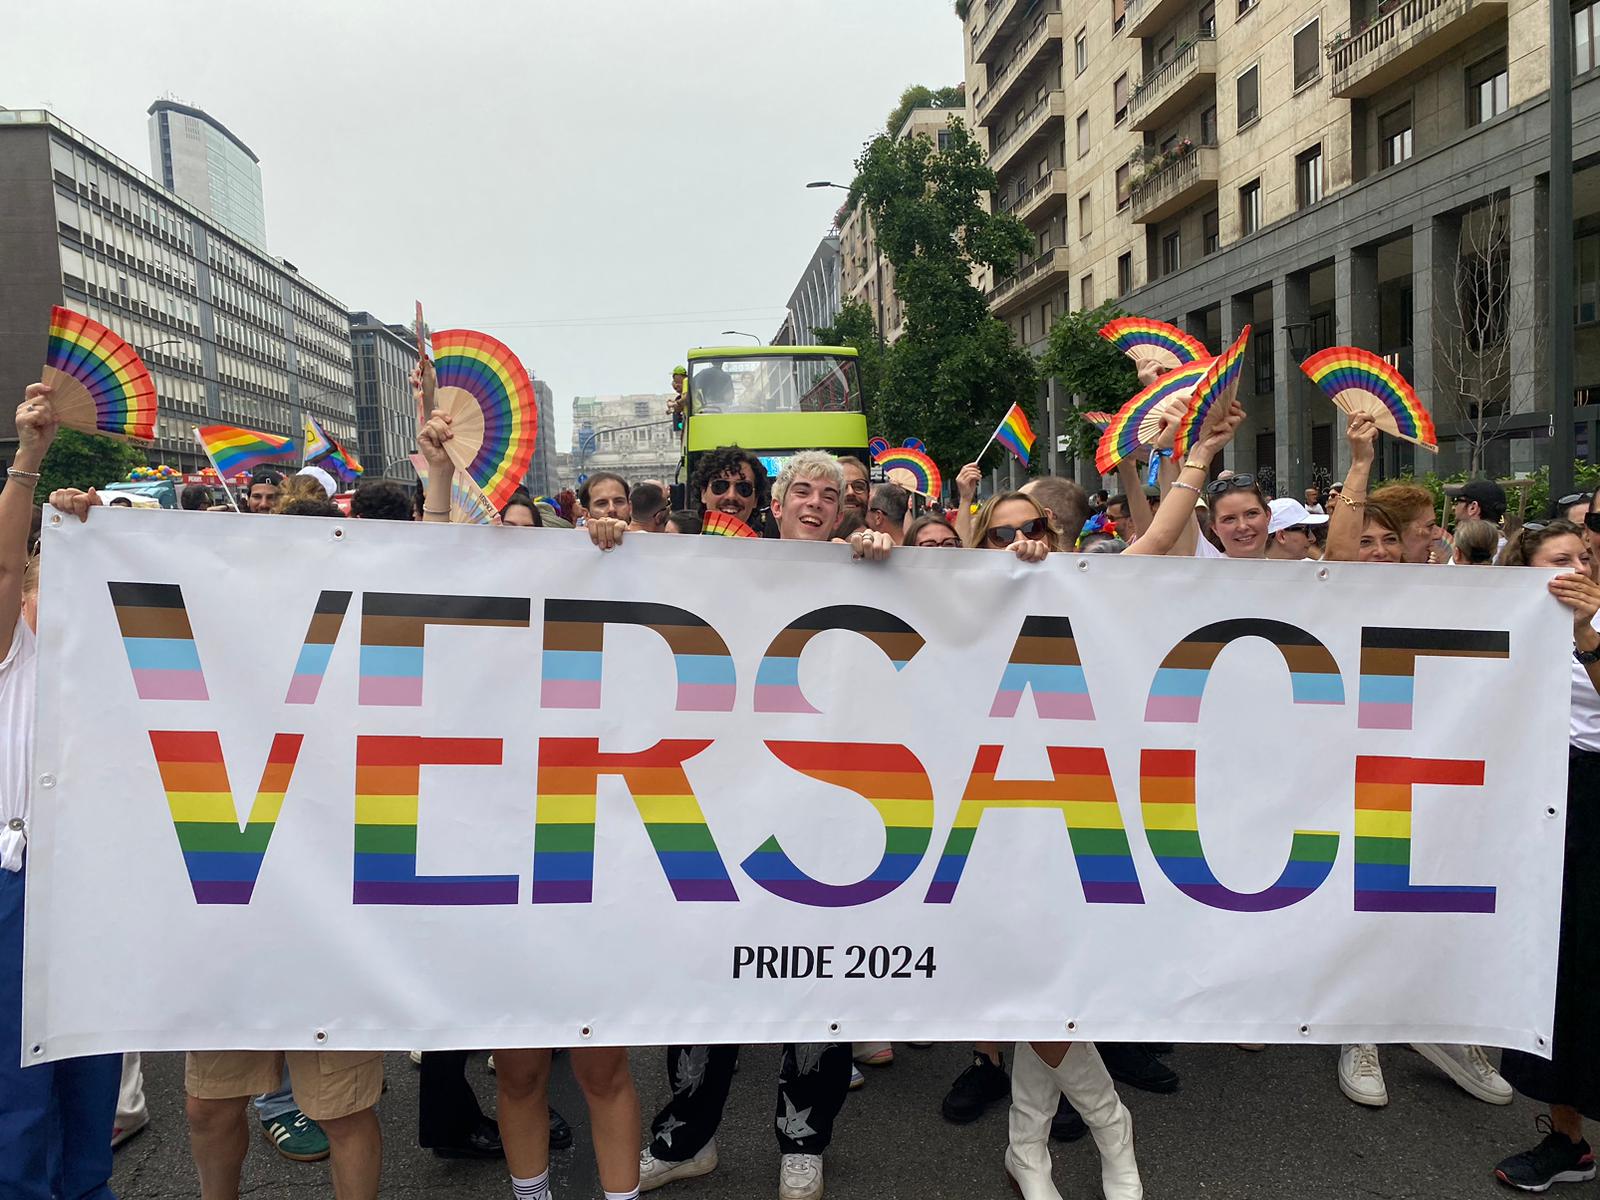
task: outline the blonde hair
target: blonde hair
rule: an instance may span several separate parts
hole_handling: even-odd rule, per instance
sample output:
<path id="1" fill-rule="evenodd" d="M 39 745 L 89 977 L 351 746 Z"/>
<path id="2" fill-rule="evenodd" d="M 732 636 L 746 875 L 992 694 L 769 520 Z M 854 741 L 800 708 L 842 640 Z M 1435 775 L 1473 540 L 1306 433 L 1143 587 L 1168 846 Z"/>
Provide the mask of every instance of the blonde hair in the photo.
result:
<path id="1" fill-rule="evenodd" d="M 1018 491 L 997 494 L 984 503 L 972 523 L 968 548 L 983 548 L 993 519 L 993 514 L 1000 504 L 1015 501 L 1026 502 L 1045 523 L 1046 535 L 1043 539 L 1052 553 L 1062 550 L 1060 531 L 1048 512 L 1035 496 L 1025 492 Z"/>
<path id="2" fill-rule="evenodd" d="M 772 496 L 775 503 L 782 505 L 791 482 L 797 479 L 819 479 L 831 482 L 842 494 L 845 484 L 843 469 L 838 459 L 830 453 L 814 450 L 807 450 L 794 455 L 783 467 L 773 485 Z"/>
<path id="3" fill-rule="evenodd" d="M 280 491 L 274 505 L 273 513 L 282 514 L 292 504 L 298 501 L 310 501 L 327 502 L 328 495 L 323 486 L 314 476 L 297 474 L 284 480 L 280 485 Z"/>

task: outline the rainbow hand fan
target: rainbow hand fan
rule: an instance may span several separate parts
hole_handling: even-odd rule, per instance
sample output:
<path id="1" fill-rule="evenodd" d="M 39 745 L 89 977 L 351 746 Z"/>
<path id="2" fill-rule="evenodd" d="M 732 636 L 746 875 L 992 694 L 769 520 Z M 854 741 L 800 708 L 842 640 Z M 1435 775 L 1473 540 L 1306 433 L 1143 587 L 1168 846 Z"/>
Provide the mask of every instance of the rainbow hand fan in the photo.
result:
<path id="1" fill-rule="evenodd" d="M 530 466 L 537 438 L 537 406 L 530 377 L 514 353 L 500 341 L 481 333 L 457 328 L 433 334 L 432 343 L 437 380 L 436 406 L 451 417 L 453 437 L 445 446 L 453 462 L 476 485 L 495 512 L 499 511 L 518 487 Z"/>
<path id="2" fill-rule="evenodd" d="M 712 510 L 704 514 L 701 533 L 705 535 L 740 538 L 759 538 L 760 536 L 750 525 L 733 515 L 717 510 Z"/>
<path id="3" fill-rule="evenodd" d="M 891 448 L 874 456 L 874 462 L 884 469 L 886 478 L 910 491 L 920 494 L 929 499 L 935 499 L 941 494 L 942 480 L 938 467 L 929 456 L 920 449 L 903 446 L 896 448 Z"/>
<path id="4" fill-rule="evenodd" d="M 1206 347 L 1198 339 L 1167 323 L 1142 317 L 1126 317 L 1112 320 L 1100 329 L 1100 335 L 1130 357 L 1138 367 L 1151 361 L 1163 370 L 1170 370 L 1187 363 L 1209 357 Z"/>
<path id="5" fill-rule="evenodd" d="M 453 474 L 451 491 L 450 522 L 483 525 L 494 525 L 500 523 L 498 511 L 492 507 L 479 489 L 458 470 Z M 414 453 L 409 456 L 425 492 L 428 484 L 429 471 L 427 462 L 420 454 Z"/>
<path id="6" fill-rule="evenodd" d="M 1084 412 L 1079 414 L 1084 421 L 1098 429 L 1103 431 L 1111 424 L 1115 417 L 1114 413 L 1096 410 Z"/>
<path id="7" fill-rule="evenodd" d="M 1225 411 L 1238 394 L 1244 356 L 1252 328 L 1246 324 L 1235 342 L 1212 361 L 1203 379 L 1196 385 L 1187 410 L 1181 419 L 1174 443 L 1174 455 L 1182 460 L 1199 440 L 1209 417 L 1214 410 Z"/>
<path id="8" fill-rule="evenodd" d="M 130 440 L 150 440 L 154 436 L 157 413 L 157 393 L 148 370 L 130 345 L 112 330 L 70 309 L 58 306 L 52 309 L 43 382 L 51 386 L 50 401 L 63 427 Z"/>
<path id="9" fill-rule="evenodd" d="M 1214 360 L 1205 358 L 1181 366 L 1167 373 L 1135 396 L 1114 415 L 1106 426 L 1096 449 L 1096 465 L 1101 474 L 1110 474 L 1120 462 L 1141 450 L 1153 447 L 1165 428 L 1183 418 L 1195 389 L 1209 370 Z"/>
<path id="10" fill-rule="evenodd" d="M 1437 453 L 1437 435 L 1432 417 L 1421 404 L 1413 387 L 1395 367 L 1376 354 L 1350 346 L 1336 346 L 1312 354 L 1302 365 L 1302 370 L 1340 410 L 1350 415 L 1361 413 L 1370 415 L 1380 430 Z"/>

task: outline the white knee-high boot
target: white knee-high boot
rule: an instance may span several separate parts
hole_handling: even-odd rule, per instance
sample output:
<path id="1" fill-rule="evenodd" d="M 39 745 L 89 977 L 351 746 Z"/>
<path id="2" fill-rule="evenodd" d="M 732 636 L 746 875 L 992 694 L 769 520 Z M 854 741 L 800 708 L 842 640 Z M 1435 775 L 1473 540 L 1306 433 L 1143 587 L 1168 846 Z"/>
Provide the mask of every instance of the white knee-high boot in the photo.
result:
<path id="1" fill-rule="evenodd" d="M 1103 1190 L 1106 1200 L 1142 1200 L 1143 1190 L 1134 1153 L 1132 1116 L 1121 1102 L 1114 1083 L 1093 1043 L 1077 1042 L 1072 1045 L 1052 1074 L 1060 1090 L 1082 1117 L 1092 1134 L 1101 1157 Z M 1013 1070 L 1014 1078 L 1022 1057 L 1020 1047 Z"/>
<path id="2" fill-rule="evenodd" d="M 1053 1073 L 1026 1042 L 1018 1042 L 1015 1048 L 1012 1066 L 1012 1098 L 1009 1116 L 1009 1141 L 1004 1160 L 1006 1171 L 1023 1200 L 1063 1200 L 1052 1182 L 1048 1141 L 1052 1119 L 1057 1109 L 1061 1090 Z"/>

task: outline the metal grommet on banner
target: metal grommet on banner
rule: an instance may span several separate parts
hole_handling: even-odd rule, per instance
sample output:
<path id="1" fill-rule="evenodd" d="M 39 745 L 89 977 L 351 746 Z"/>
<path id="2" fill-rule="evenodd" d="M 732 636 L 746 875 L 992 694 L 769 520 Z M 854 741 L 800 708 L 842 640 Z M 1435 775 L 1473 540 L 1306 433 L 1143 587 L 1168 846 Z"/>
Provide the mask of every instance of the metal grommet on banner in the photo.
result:
<path id="1" fill-rule="evenodd" d="M 335 540 L 340 540 L 344 535 L 343 527 L 335 526 L 332 531 L 331 537 Z"/>
<path id="2" fill-rule="evenodd" d="M 314 1033 L 314 1040 L 319 1044 L 327 1043 L 328 1038 L 327 1031 L 319 1029 Z"/>
<path id="3" fill-rule="evenodd" d="M 56 780 L 54 775 L 50 773 L 44 773 L 39 778 L 39 784 L 41 788 L 49 789 L 54 787 Z"/>
<path id="4" fill-rule="evenodd" d="M 1547 808 L 1547 816 L 1552 818 L 1558 815 L 1558 810 L 1552 806 Z"/>
<path id="5" fill-rule="evenodd" d="M 42 1055 L 44 1051 L 43 1045 L 35 1044 L 30 1051 L 33 1056 L 37 1057 Z"/>
<path id="6" fill-rule="evenodd" d="M 1317 572 L 1317 579 L 1320 581 L 1327 581 L 1330 576 L 1330 570 L 1326 567 L 1322 567 Z"/>
<path id="7" fill-rule="evenodd" d="M 1089 569 L 1089 564 L 1086 558 L 1080 558 L 1077 565 L 1079 570 L 1086 573 Z"/>
<path id="8" fill-rule="evenodd" d="M 51 515 L 50 522 L 52 526 L 59 526 L 61 523 L 61 516 L 58 512 Z"/>
<path id="9" fill-rule="evenodd" d="M 1308 1025 L 1302 1025 L 1300 1028 L 1300 1032 L 1302 1036 L 1310 1036 L 1310 1029 Z"/>
<path id="10" fill-rule="evenodd" d="M 580 1038 L 589 1039 L 592 1037 L 592 1026 L 586 1025 L 579 1029 Z"/>
<path id="11" fill-rule="evenodd" d="M 840 1030 L 840 1026 L 838 1022 L 832 1022 L 829 1026 L 829 1033 L 837 1034 Z"/>
<path id="12" fill-rule="evenodd" d="M 1068 1032 L 1072 1032 L 1076 1030 L 1076 1022 L 1072 1020 L 1066 1021 L 1066 1028 Z"/>

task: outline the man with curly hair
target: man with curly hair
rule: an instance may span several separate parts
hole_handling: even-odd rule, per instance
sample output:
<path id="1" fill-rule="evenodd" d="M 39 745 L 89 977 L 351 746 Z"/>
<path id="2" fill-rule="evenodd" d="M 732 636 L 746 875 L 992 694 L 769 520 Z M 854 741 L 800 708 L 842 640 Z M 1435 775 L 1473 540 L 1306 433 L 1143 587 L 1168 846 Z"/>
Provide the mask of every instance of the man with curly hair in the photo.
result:
<path id="1" fill-rule="evenodd" d="M 707 512 L 719 511 L 733 516 L 758 528 L 755 513 L 766 510 L 770 497 L 770 486 L 765 468 L 756 456 L 737 446 L 722 446 L 704 455 L 696 465 L 690 484 L 691 492 L 699 497 L 702 509 Z"/>

